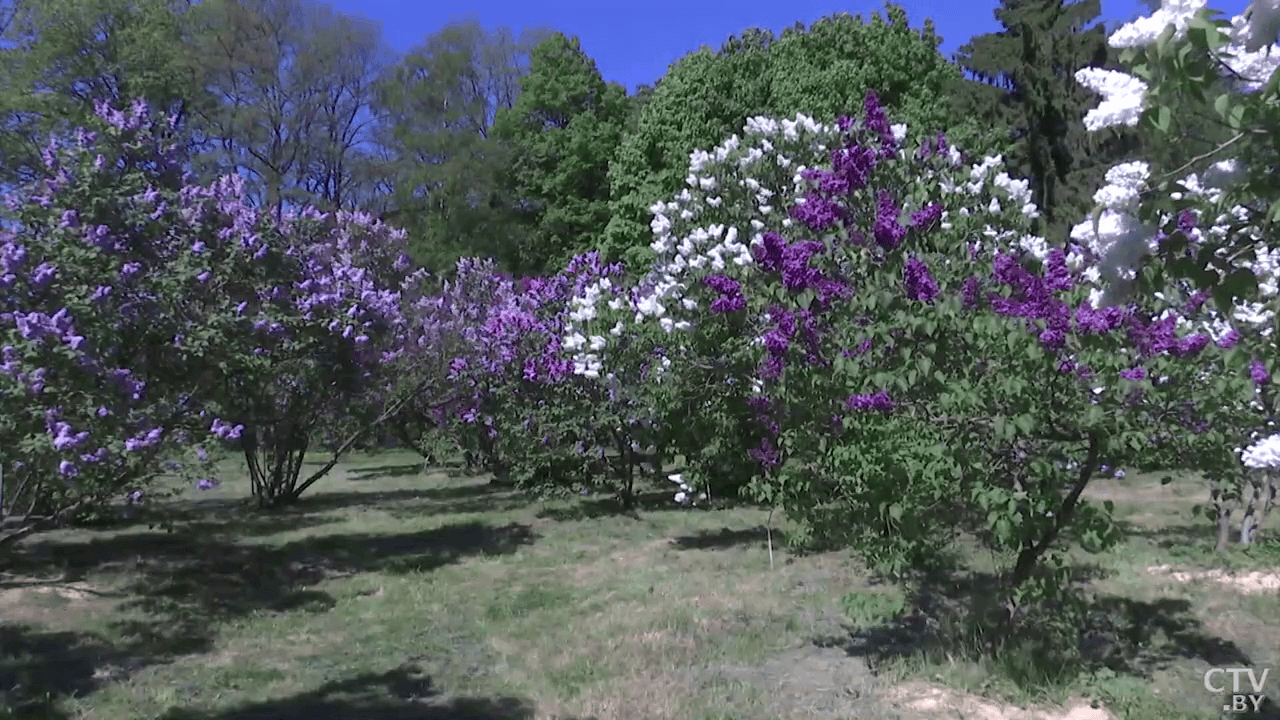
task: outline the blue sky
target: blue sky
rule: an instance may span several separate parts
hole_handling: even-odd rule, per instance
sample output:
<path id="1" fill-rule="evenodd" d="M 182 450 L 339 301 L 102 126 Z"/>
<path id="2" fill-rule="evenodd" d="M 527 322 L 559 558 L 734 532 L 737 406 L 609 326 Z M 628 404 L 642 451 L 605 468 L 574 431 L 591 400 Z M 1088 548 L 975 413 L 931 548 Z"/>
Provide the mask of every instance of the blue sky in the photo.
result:
<path id="1" fill-rule="evenodd" d="M 584 51 L 595 60 L 605 80 L 620 82 L 631 91 L 640 83 L 650 83 L 662 76 L 672 62 L 706 44 L 717 49 L 724 40 L 748 27 L 763 27 L 778 32 L 800 20 L 806 24 L 838 11 L 868 16 L 884 7 L 882 1 L 872 0 L 838 3 L 803 0 L 651 0 L 642 3 L 593 0 L 470 0 L 460 3 L 425 0 L 329 0 L 337 11 L 381 21 L 385 40 L 402 53 L 453 20 L 477 20 L 490 29 L 505 25 L 518 33 L 524 27 L 549 27 L 580 38 Z M 913 27 L 919 27 L 926 17 L 932 18 L 943 40 L 942 52 L 948 56 L 971 36 L 999 29 L 991 11 L 999 4 L 991 0 L 906 0 L 901 2 Z M 1124 21 L 1143 13 L 1141 0 L 1103 0 L 1103 19 Z M 1230 14 L 1239 14 L 1247 4 L 1245 0 L 1218 0 L 1212 5 Z"/>

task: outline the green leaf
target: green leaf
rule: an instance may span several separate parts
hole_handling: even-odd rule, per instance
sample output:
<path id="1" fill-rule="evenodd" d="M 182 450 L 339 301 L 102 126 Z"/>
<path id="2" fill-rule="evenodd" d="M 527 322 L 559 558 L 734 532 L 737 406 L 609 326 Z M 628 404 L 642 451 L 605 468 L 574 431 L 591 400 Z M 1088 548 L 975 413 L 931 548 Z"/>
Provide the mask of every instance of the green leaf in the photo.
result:
<path id="1" fill-rule="evenodd" d="M 1155 129 L 1162 134 L 1168 134 L 1172 123 L 1172 110 L 1166 105 L 1161 105 L 1153 109 L 1155 110 L 1154 121 Z"/>
<path id="2" fill-rule="evenodd" d="M 804 310 L 808 310 L 811 306 L 816 296 L 815 292 L 811 289 L 806 289 L 800 293 L 797 299 L 799 306 Z"/>
<path id="3" fill-rule="evenodd" d="M 1179 60 L 1185 63 L 1185 56 L 1189 54 L 1192 49 L 1207 50 L 1209 46 L 1208 31 L 1205 27 L 1198 27 L 1193 24 L 1189 24 L 1187 32 L 1187 37 L 1190 43 L 1184 47 L 1180 54 Z"/>
<path id="4" fill-rule="evenodd" d="M 1280 221 L 1280 198 L 1278 198 L 1272 202 L 1268 210 L 1266 221 L 1269 224 L 1273 224 Z M 1280 75 L 1279 71 L 1276 75 Z"/>
<path id="5" fill-rule="evenodd" d="M 1208 51 L 1216 50 L 1222 45 L 1224 38 L 1218 22 L 1213 21 L 1201 14 L 1196 14 L 1189 19 L 1187 25 L 1187 37 L 1191 45 L 1201 50 Z"/>
<path id="6" fill-rule="evenodd" d="M 1239 131 L 1243 126 L 1247 108 L 1241 104 L 1235 104 L 1231 109 L 1227 117 L 1228 126 L 1235 131 Z"/>
<path id="7" fill-rule="evenodd" d="M 1214 100 L 1213 107 L 1216 113 L 1221 117 L 1225 119 L 1228 117 L 1228 113 L 1231 107 L 1231 99 L 1228 93 L 1223 93 Z"/>
<path id="8" fill-rule="evenodd" d="M 1002 415 L 997 415 L 992 421 L 992 425 L 995 436 L 999 440 L 1004 440 L 1011 434 L 1008 429 L 1008 422 L 1006 417 Z"/>

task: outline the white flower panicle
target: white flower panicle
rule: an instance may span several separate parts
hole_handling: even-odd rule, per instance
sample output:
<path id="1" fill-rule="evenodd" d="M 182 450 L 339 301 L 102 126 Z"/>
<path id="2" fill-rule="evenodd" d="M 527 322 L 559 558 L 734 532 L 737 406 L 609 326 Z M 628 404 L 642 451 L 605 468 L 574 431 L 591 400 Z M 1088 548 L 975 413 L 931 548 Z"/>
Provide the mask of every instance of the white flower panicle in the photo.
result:
<path id="1" fill-rule="evenodd" d="M 694 500 L 706 500 L 706 493 L 697 493 L 696 497 L 693 489 L 684 479 L 682 474 L 676 473 L 668 476 L 669 480 L 677 485 L 679 489 L 675 494 L 674 498 L 675 502 L 684 505 L 696 504 Z"/>
<path id="2" fill-rule="evenodd" d="M 1245 92 L 1251 92 L 1260 88 L 1265 84 L 1280 65 L 1280 49 L 1275 46 L 1276 35 L 1280 27 L 1280 0 L 1257 0 L 1243 14 L 1232 18 L 1229 27 L 1225 32 L 1229 42 L 1216 52 L 1226 69 L 1227 81 L 1236 89 Z"/>
<path id="3" fill-rule="evenodd" d="M 1105 185 L 1096 192 L 1093 199 L 1100 212 L 1096 218 L 1091 217 L 1073 227 L 1070 234 L 1072 239 L 1089 250 L 1099 263 L 1093 278 L 1100 286 L 1091 294 L 1091 302 L 1096 306 L 1118 304 L 1126 299 L 1137 269 L 1144 258 L 1157 250 L 1158 233 L 1155 228 L 1141 223 L 1137 216 L 1141 193 L 1146 189 L 1151 167 L 1145 162 L 1133 161 L 1116 165 L 1107 172 Z M 1192 177 L 1187 188 L 1197 187 L 1198 183 Z M 1192 240 L 1197 239 L 1199 232 L 1194 230 Z"/>
<path id="4" fill-rule="evenodd" d="M 1280 435 L 1272 435 L 1255 442 L 1240 453 L 1243 466 L 1254 469 L 1280 468 Z"/>
<path id="5" fill-rule="evenodd" d="M 1140 118 L 1145 106 L 1148 87 L 1142 80 L 1119 71 L 1096 68 L 1085 68 L 1076 72 L 1075 79 L 1082 85 L 1103 96 L 1103 100 L 1098 107 L 1087 112 L 1083 122 L 1088 130 L 1092 132 L 1119 125 L 1134 127 Z"/>
<path id="6" fill-rule="evenodd" d="M 1169 26 L 1173 26 L 1175 31 L 1174 38 L 1183 37 L 1192 18 L 1207 6 L 1206 0 L 1164 0 L 1162 7 L 1150 16 L 1139 18 L 1117 29 L 1109 38 L 1110 46 L 1118 49 L 1148 46 L 1154 43 Z"/>

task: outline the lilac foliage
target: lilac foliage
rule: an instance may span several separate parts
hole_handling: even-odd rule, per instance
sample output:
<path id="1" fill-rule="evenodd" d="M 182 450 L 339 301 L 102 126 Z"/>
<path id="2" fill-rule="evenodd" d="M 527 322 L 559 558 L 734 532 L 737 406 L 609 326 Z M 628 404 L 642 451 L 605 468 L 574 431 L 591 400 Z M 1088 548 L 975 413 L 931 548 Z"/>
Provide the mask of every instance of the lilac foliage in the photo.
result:
<path id="1" fill-rule="evenodd" d="M 153 460 L 196 442 L 237 440 L 253 418 L 251 393 L 228 395 L 228 388 L 279 387 L 272 399 L 282 401 L 292 379 L 275 369 L 326 346 L 360 363 L 374 363 L 404 335 L 398 294 L 385 283 L 386 271 L 404 272 L 403 235 L 362 214 L 326 215 L 308 209 L 276 219 L 247 202 L 241 177 L 227 176 L 205 186 L 191 184 L 182 169 L 184 159 L 172 137 L 173 117 L 154 117 L 143 102 L 121 111 L 99 102 L 100 132 L 81 130 L 44 148 L 42 176 L 5 198 L 5 221 L 0 227 L 0 395 L 6 404 L 6 478 L 66 510 L 108 497 L 155 473 Z M 316 391 L 292 378 L 295 394 Z M 197 470 L 208 454 L 198 447 Z"/>

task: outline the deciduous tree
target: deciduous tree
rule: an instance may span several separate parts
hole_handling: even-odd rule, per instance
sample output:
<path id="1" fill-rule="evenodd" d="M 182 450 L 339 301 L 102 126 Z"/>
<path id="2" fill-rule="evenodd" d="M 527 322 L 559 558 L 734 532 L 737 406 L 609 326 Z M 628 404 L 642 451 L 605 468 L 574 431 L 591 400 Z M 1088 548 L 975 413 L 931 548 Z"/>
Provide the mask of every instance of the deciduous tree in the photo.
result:
<path id="1" fill-rule="evenodd" d="M 891 4 L 867 23 L 859 16 L 835 15 L 819 20 L 807 29 L 801 24 L 776 38 L 766 30 L 751 30 L 731 39 L 717 52 L 705 48 L 678 61 L 661 80 L 641 114 L 634 132 L 626 137 L 610 169 L 612 216 L 601 247 L 612 258 L 626 258 L 630 264 L 648 257 L 650 205 L 682 189 L 690 152 L 700 147 L 708 147 L 741 130 L 748 116 L 792 117 L 801 112 L 828 122 L 860 105 L 867 90 L 874 90 L 914 132 L 938 132 L 950 124 L 950 104 L 945 94 L 960 72 L 937 51 L 940 40 L 928 20 L 919 30 L 910 27 L 904 9 Z"/>
<path id="2" fill-rule="evenodd" d="M 620 141 L 629 110 L 625 89 L 615 83 L 605 83 L 594 62 L 582 51 L 579 40 L 558 33 L 540 43 L 532 52 L 530 72 L 520 79 L 522 93 L 511 107 L 498 110 L 493 136 L 510 144 L 514 161 L 511 167 L 512 190 L 517 201 L 515 213 L 526 230 L 521 236 L 523 243 L 517 250 L 513 269 L 526 274 L 539 274 L 560 269 L 573 255 L 590 251 L 609 220 L 608 165 Z"/>

